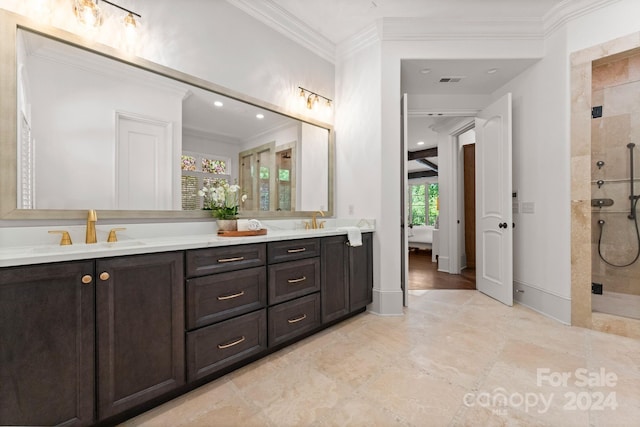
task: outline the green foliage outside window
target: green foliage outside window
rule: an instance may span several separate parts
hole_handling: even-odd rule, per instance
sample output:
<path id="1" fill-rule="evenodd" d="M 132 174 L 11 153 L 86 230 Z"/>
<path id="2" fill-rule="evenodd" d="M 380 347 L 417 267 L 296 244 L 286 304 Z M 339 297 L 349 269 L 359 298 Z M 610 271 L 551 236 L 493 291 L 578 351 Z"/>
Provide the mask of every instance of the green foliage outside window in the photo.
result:
<path id="1" fill-rule="evenodd" d="M 279 169 L 279 181 L 286 181 L 286 182 L 290 181 L 290 170 L 286 169 Z"/>
<path id="2" fill-rule="evenodd" d="M 411 223 L 414 225 L 434 225 L 438 215 L 438 196 L 439 198 L 438 184 L 421 184 L 410 186 L 410 195 Z"/>
<path id="3" fill-rule="evenodd" d="M 262 165 L 259 169 L 260 179 L 263 180 L 268 180 L 269 178 L 269 168 L 267 167 L 262 167 Z"/>

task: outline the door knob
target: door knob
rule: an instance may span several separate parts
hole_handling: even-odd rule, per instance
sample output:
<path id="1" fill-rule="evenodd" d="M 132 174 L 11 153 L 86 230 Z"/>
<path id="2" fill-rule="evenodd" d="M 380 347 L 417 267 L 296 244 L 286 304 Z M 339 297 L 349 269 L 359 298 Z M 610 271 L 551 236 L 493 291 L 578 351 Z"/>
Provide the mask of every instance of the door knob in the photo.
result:
<path id="1" fill-rule="evenodd" d="M 501 223 L 499 224 L 499 228 L 505 228 L 505 230 L 508 226 L 506 222 Z"/>

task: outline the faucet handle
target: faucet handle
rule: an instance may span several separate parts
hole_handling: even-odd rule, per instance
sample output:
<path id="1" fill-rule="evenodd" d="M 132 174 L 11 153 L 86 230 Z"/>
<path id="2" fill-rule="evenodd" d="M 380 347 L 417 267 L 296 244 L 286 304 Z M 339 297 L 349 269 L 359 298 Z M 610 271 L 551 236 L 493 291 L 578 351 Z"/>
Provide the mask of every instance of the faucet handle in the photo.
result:
<path id="1" fill-rule="evenodd" d="M 325 223 L 327 221 L 320 221 L 318 224 L 318 228 L 323 229 L 324 229 Z"/>
<path id="2" fill-rule="evenodd" d="M 69 231 L 61 230 L 52 230 L 47 232 L 50 234 L 61 234 L 62 236 L 60 242 L 60 246 L 67 245 L 72 245 L 72 241 L 68 232 Z"/>
<path id="3" fill-rule="evenodd" d="M 118 242 L 116 232 L 119 231 L 123 231 L 127 229 L 125 228 L 114 228 L 110 230 L 107 240 L 107 242 Z"/>

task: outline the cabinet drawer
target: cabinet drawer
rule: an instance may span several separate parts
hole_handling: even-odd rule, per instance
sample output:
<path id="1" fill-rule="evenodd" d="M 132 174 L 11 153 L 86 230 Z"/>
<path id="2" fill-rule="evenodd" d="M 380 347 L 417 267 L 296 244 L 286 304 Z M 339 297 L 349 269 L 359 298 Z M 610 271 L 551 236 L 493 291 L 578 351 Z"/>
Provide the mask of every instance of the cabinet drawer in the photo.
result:
<path id="1" fill-rule="evenodd" d="M 193 277 L 254 267 L 265 265 L 266 261 L 266 244 L 252 244 L 250 245 L 239 245 L 202 249 L 190 250 L 186 252 L 186 273 L 187 277 Z"/>
<path id="2" fill-rule="evenodd" d="M 258 311 L 225 321 L 187 333 L 187 380 L 191 381 L 215 373 L 223 368 L 266 350 L 267 346 L 266 308 Z"/>
<path id="3" fill-rule="evenodd" d="M 277 263 L 287 261 L 302 259 L 319 256 L 320 252 L 320 239 L 300 239 L 298 240 L 288 240 L 268 243 L 268 257 L 269 263 Z"/>
<path id="4" fill-rule="evenodd" d="M 273 265 L 269 267 L 269 304 L 273 305 L 315 292 L 320 290 L 320 263 L 319 258 L 312 258 Z"/>
<path id="5" fill-rule="evenodd" d="M 321 324 L 320 317 L 320 296 L 318 292 L 314 294 L 303 297 L 269 308 L 269 346 L 273 346 L 279 344 L 311 330 L 317 327 Z"/>
<path id="6" fill-rule="evenodd" d="M 186 284 L 187 304 L 187 329 L 193 329 L 210 324 L 265 307 L 267 300 L 267 292 L 266 267 L 257 267 L 249 269 L 211 275 L 187 280 Z"/>

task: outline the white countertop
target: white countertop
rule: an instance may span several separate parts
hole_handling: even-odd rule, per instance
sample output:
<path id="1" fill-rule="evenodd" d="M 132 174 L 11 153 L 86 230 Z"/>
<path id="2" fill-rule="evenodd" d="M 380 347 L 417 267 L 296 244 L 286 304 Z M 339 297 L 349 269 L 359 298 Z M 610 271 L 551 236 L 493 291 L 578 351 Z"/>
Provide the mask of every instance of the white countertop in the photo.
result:
<path id="1" fill-rule="evenodd" d="M 0 267 L 15 266 L 119 256 L 224 246 L 330 236 L 347 234 L 347 227 L 357 225 L 361 232 L 372 232 L 376 229 L 372 220 L 362 220 L 357 223 L 335 220 L 329 228 L 312 230 L 289 228 L 290 224 L 278 221 L 262 221 L 268 231 L 266 235 L 241 237 L 220 237 L 215 230 L 203 232 L 193 232 L 193 228 L 183 225 L 165 225 L 161 227 L 167 231 L 167 235 L 151 237 L 145 224 L 127 225 L 127 232 L 119 232 L 119 241 L 112 243 L 100 241 L 101 234 L 98 234 L 98 243 L 94 244 L 76 243 L 66 246 L 48 243 L 43 244 L 5 245 L 4 243 L 14 239 L 4 238 L 0 251 Z M 49 236 L 46 230 L 59 229 L 61 227 L 38 227 L 28 230 L 32 234 L 42 234 L 49 237 L 44 241 L 59 240 L 60 236 Z M 71 231 L 73 241 L 82 241 L 77 236 L 80 230 L 75 230 L 74 227 L 65 227 Z M 175 234 L 175 230 L 171 230 L 166 227 L 173 228 L 178 227 L 191 234 Z M 114 224 L 111 228 L 119 226 Z"/>

